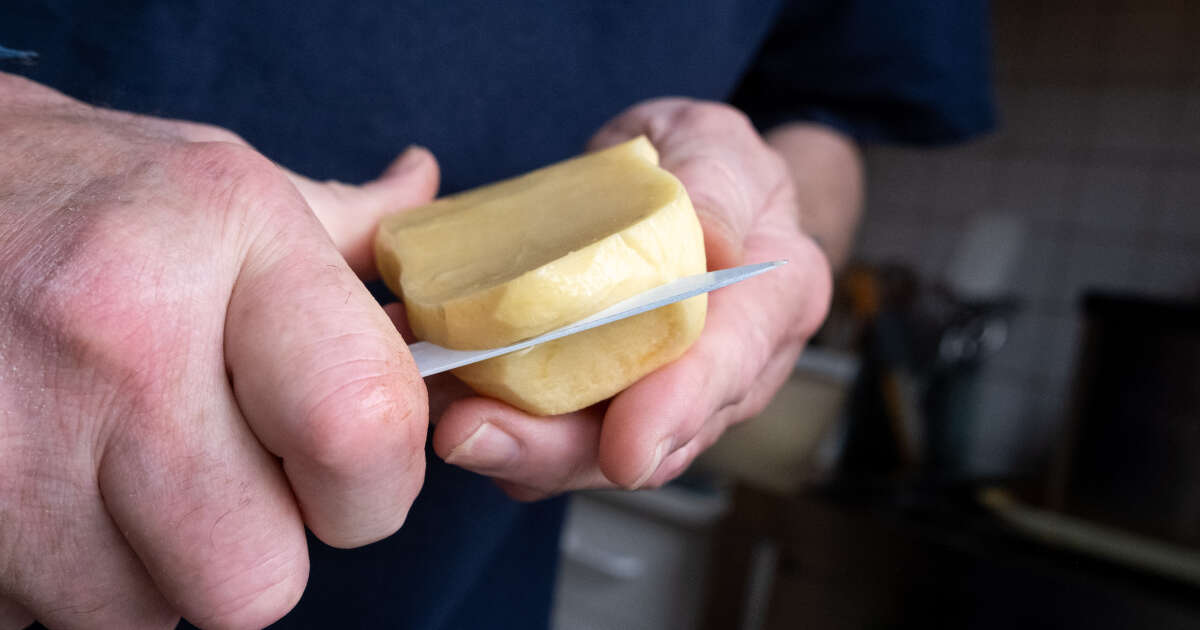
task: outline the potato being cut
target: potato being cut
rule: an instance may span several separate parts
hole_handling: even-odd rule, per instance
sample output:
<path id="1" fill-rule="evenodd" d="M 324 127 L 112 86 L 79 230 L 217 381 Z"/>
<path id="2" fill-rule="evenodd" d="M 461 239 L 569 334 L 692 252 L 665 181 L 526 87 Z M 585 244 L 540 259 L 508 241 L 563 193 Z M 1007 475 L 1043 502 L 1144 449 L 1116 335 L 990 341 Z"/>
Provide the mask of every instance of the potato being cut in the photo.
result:
<path id="1" fill-rule="evenodd" d="M 511 344 L 577 321 L 623 299 L 672 280 L 706 271 L 702 231 L 682 183 L 657 165 L 658 155 L 644 136 L 596 153 L 554 164 L 519 177 L 451 196 L 383 220 L 376 241 L 376 259 L 384 282 L 403 299 L 413 331 L 420 338 L 455 349 L 491 348 Z M 679 357 L 698 336 L 703 326 L 707 299 L 702 295 L 663 308 L 522 351 L 458 369 L 453 372 L 475 390 L 538 415 L 566 413 L 608 398 L 653 370 Z"/>

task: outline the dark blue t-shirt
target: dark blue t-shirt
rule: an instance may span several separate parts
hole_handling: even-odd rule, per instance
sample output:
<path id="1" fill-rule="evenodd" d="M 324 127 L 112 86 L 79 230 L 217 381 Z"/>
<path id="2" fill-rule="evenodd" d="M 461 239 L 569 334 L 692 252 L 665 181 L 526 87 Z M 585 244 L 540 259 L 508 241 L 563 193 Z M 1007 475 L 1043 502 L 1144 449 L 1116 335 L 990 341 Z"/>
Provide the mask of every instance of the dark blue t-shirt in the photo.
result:
<path id="1" fill-rule="evenodd" d="M 193 0 L 92 3 L 73 0 L 15 1 L 0 11 L 0 46 L 39 53 L 37 63 L 0 65 L 96 105 L 221 125 L 239 133 L 267 156 L 310 177 L 360 181 L 372 178 L 411 142 L 427 146 L 439 157 L 445 193 L 488 182 L 576 154 L 599 125 L 634 103 L 664 94 L 733 101 L 765 128 L 789 120 L 815 120 L 838 128 L 860 140 L 934 144 L 958 141 L 991 126 L 985 0 L 699 0 L 676 2 L 650 0 L 372 1 Z M 332 550 L 311 538 L 311 581 L 299 606 L 280 627 L 533 628 L 546 625 L 563 501 L 524 505 L 511 502 L 484 478 L 444 465 L 431 451 L 426 482 L 402 531 L 388 539 L 358 550 Z"/>

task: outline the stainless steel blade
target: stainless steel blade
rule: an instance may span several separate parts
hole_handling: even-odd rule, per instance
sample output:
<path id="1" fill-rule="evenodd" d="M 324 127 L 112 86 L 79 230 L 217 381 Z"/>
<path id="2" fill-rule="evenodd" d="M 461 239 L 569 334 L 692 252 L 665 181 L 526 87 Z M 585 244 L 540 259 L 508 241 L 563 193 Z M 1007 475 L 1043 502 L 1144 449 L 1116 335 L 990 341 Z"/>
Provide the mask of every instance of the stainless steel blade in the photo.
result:
<path id="1" fill-rule="evenodd" d="M 510 353 L 649 311 L 675 302 L 718 289 L 754 276 L 784 264 L 786 260 L 778 260 L 705 273 L 683 278 L 649 290 L 611 306 L 585 319 L 542 335 L 500 348 L 480 350 L 457 350 L 445 348 L 428 342 L 418 342 L 408 346 L 422 377 L 426 377 L 459 367 Z"/>

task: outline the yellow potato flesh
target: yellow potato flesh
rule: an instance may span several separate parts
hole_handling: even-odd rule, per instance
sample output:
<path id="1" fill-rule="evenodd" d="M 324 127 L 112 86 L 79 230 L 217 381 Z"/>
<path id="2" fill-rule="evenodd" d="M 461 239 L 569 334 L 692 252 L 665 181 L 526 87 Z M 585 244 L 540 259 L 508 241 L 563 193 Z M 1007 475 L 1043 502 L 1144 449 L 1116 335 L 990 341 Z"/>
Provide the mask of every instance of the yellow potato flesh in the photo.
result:
<path id="1" fill-rule="evenodd" d="M 376 241 L 376 259 L 384 280 L 404 301 L 410 323 L 417 337 L 458 349 L 501 347 L 566 325 L 649 288 L 705 270 L 703 237 L 692 206 L 679 180 L 657 166 L 657 153 L 644 137 L 541 169 L 525 175 L 457 195 L 384 219 Z M 455 370 L 457 376 L 477 391 L 540 416 L 574 411 L 614 395 L 646 374 L 680 356 L 701 332 L 706 308 L 704 295 L 544 345 Z"/>

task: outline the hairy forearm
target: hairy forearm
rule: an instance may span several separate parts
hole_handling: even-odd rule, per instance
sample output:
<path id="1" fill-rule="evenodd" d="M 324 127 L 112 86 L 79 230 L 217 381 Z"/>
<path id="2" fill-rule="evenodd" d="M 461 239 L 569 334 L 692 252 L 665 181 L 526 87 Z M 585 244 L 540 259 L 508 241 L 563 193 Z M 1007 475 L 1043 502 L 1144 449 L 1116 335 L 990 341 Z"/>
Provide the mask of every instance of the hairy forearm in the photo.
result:
<path id="1" fill-rule="evenodd" d="M 852 140 L 830 128 L 812 124 L 796 123 L 777 127 L 766 136 L 769 144 L 783 155 L 795 182 L 803 229 L 820 243 L 835 270 L 844 264 L 850 253 L 855 232 L 862 213 L 863 197 L 863 165 L 860 152 Z"/>

